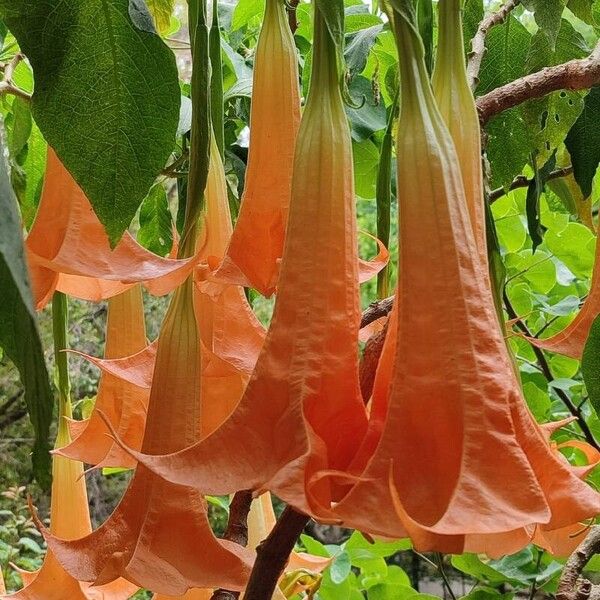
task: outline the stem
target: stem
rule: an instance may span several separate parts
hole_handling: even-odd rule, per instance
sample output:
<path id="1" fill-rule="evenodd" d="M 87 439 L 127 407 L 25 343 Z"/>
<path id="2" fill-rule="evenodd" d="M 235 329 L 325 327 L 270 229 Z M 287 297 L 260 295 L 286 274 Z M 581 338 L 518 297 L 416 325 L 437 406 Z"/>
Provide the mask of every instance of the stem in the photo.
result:
<path id="1" fill-rule="evenodd" d="M 220 29 L 217 0 L 213 0 L 212 7 L 212 22 L 209 37 L 209 45 L 210 61 L 212 70 L 211 83 L 211 112 L 213 129 L 221 157 L 224 157 L 224 102 L 223 79 L 221 52 L 221 44 Z"/>
<path id="2" fill-rule="evenodd" d="M 65 351 L 68 347 L 67 338 L 68 316 L 68 300 L 66 295 L 60 292 L 55 292 L 52 301 L 52 316 L 54 347 L 56 371 L 56 383 L 59 394 L 59 421 L 64 417 L 72 417 L 72 412 L 70 400 L 71 387 L 68 366 L 68 356 Z"/>
<path id="3" fill-rule="evenodd" d="M 439 572 L 442 578 L 444 584 L 452 600 L 457 600 L 455 595 L 452 589 L 449 581 L 445 572 L 443 562 L 443 555 L 436 551 L 435 556 L 437 565 L 436 565 Z"/>
<path id="4" fill-rule="evenodd" d="M 208 175 L 210 151 L 210 135 L 211 131 L 210 110 L 211 79 L 209 53 L 209 36 L 206 18 L 206 9 L 205 0 L 192 0 L 189 4 L 190 31 L 192 38 L 192 48 L 193 66 L 191 83 L 192 121 L 190 147 L 190 159 L 185 216 L 179 258 L 186 258 L 194 255 L 201 214 L 204 208 L 204 196 Z"/>

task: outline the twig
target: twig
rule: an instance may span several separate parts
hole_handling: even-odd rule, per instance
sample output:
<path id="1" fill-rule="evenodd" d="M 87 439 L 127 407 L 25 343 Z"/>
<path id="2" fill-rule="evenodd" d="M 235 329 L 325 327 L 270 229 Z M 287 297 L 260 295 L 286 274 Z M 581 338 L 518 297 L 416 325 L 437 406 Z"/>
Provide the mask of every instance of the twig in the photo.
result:
<path id="1" fill-rule="evenodd" d="M 31 95 L 18 87 L 12 81 L 14 73 L 19 63 L 24 59 L 24 55 L 18 51 L 4 69 L 4 80 L 0 84 L 0 95 L 9 94 L 19 97 L 28 102 L 31 101 Z"/>
<path id="2" fill-rule="evenodd" d="M 360 370 L 359 377 L 362 396 L 365 402 L 368 402 L 372 394 L 375 376 L 380 357 L 382 352 L 388 328 L 388 323 L 386 323 L 383 329 L 372 336 L 368 341 L 365 347 L 360 366 Z"/>
<path id="3" fill-rule="evenodd" d="M 495 89 L 477 99 L 477 106 L 481 124 L 485 125 L 492 116 L 514 107 L 530 99 L 539 98 L 558 90 L 577 90 L 588 89 L 600 83 L 600 42 L 588 58 L 569 61 L 560 65 L 548 67 Z"/>
<path id="4" fill-rule="evenodd" d="M 435 556 L 437 565 L 436 566 L 439 573 L 442 579 L 443 583 L 447 590 L 452 600 L 457 600 L 456 596 L 453 591 L 451 585 L 445 572 L 443 561 L 443 555 L 436 551 Z"/>
<path id="5" fill-rule="evenodd" d="M 581 410 L 576 406 L 568 395 L 561 389 L 555 388 L 556 393 L 572 415 L 576 418 L 579 426 L 588 443 L 598 450 L 600 450 L 600 446 L 596 440 L 583 415 Z M 505 291 L 504 296 L 504 302 L 509 318 L 515 321 L 516 326 L 529 338 L 533 337 L 527 326 L 519 317 L 516 313 Z M 541 370 L 548 382 L 553 381 L 554 377 L 543 350 L 532 344 L 532 349 L 540 366 Z"/>
<path id="6" fill-rule="evenodd" d="M 533 581 L 530 589 L 529 600 L 534 600 L 536 594 L 538 589 L 537 582 L 537 575 Z M 536 567 L 535 572 L 537 573 L 539 570 L 544 551 L 538 549 L 538 555 L 536 563 Z"/>
<path id="7" fill-rule="evenodd" d="M 380 318 L 388 315 L 393 306 L 394 297 L 392 296 L 385 299 L 377 301 L 371 303 L 368 308 L 363 311 L 360 327 L 361 329 Z"/>
<path id="8" fill-rule="evenodd" d="M 278 581 L 282 574 L 297 540 L 307 524 L 310 518 L 289 506 L 287 506 L 269 535 L 257 548 L 257 557 L 244 596 L 244 600 L 271 600 Z"/>
<path id="9" fill-rule="evenodd" d="M 487 34 L 491 28 L 504 22 L 510 13 L 520 2 L 520 0 L 508 0 L 499 10 L 486 18 L 481 22 L 475 35 L 472 41 L 472 50 L 469 56 L 467 67 L 467 75 L 470 87 L 474 90 L 479 80 L 479 73 L 483 57 L 485 53 L 485 41 Z"/>
<path id="10" fill-rule="evenodd" d="M 227 527 L 225 532 L 223 538 L 238 544 L 241 546 L 246 546 L 248 542 L 248 526 L 247 521 L 252 501 L 252 491 L 238 491 L 232 499 L 229 510 L 229 518 Z M 236 592 L 220 589 L 214 592 L 211 600 L 236 600 L 240 597 L 240 592 Z"/>
<path id="11" fill-rule="evenodd" d="M 600 586 L 596 585 L 592 585 L 589 581 L 581 577 L 583 570 L 592 557 L 596 554 L 600 553 L 600 526 L 593 526 L 587 536 L 567 561 L 564 568 L 559 581 L 556 598 L 558 600 L 597 600 L 600 596 Z"/>
<path id="12" fill-rule="evenodd" d="M 297 11 L 297 7 L 301 0 L 289 0 L 286 4 L 287 9 L 288 13 L 288 19 L 290 28 L 293 35 L 298 28 Z"/>
<path id="13" fill-rule="evenodd" d="M 528 178 L 524 175 L 518 175 L 511 183 L 508 188 L 508 191 L 510 191 L 520 188 L 528 187 L 533 180 Z M 548 176 L 547 181 L 565 177 L 573 173 L 573 166 L 568 166 L 551 172 Z M 503 188 L 497 188 L 489 193 L 488 200 L 491 204 L 503 196 L 507 193 L 507 191 Z"/>

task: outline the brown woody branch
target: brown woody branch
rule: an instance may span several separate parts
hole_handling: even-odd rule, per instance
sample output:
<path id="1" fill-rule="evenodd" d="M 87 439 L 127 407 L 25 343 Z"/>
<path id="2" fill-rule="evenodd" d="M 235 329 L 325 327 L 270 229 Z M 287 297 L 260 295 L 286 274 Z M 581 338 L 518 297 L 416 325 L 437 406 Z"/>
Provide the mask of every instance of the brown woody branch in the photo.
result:
<path id="1" fill-rule="evenodd" d="M 528 100 L 542 97 L 559 90 L 584 90 L 600 84 L 600 42 L 588 58 L 573 60 L 563 64 L 546 68 L 499 87 L 477 99 L 477 106 L 482 126 L 486 124 L 490 118 L 497 114 L 519 105 Z"/>
<path id="2" fill-rule="evenodd" d="M 556 600 L 600 600 L 600 585 L 594 585 L 586 579 L 581 577 L 583 570 L 592 557 L 596 554 L 600 553 L 600 526 L 596 526 L 591 528 L 588 535 L 567 561 L 561 575 L 557 591 Z"/>
<path id="3" fill-rule="evenodd" d="M 301 0 L 288 0 L 287 4 L 288 18 L 290 28 L 293 35 L 298 28 L 297 11 L 297 7 Z"/>
<path id="4" fill-rule="evenodd" d="M 509 192 L 516 189 L 528 187 L 534 180 L 528 178 L 524 175 L 518 175 L 508 187 Z M 551 172 L 545 181 L 548 181 L 568 176 L 573 173 L 573 166 L 568 166 Z M 506 190 L 503 188 L 498 188 L 488 193 L 488 200 L 489 204 L 494 202 L 506 194 Z"/>
<path id="5" fill-rule="evenodd" d="M 244 594 L 244 600 L 271 600 L 274 591 L 288 561 L 291 553 L 298 538 L 309 521 L 309 517 L 288 506 L 284 511 L 269 535 L 257 548 L 257 557 L 248 585 Z"/>
<path id="6" fill-rule="evenodd" d="M 510 13 L 520 2 L 520 0 L 509 0 L 496 12 L 492 14 L 481 22 L 475 35 L 472 41 L 472 50 L 469 56 L 467 67 L 467 75 L 469 84 L 472 90 L 474 90 L 479 80 L 479 73 L 486 48 L 485 41 L 487 34 L 491 28 L 504 22 Z"/>
<path id="7" fill-rule="evenodd" d="M 229 515 L 228 524 L 225 532 L 223 538 L 245 547 L 248 542 L 248 526 L 247 521 L 252 501 L 252 492 L 245 490 L 236 493 L 231 502 L 229 509 Z M 220 589 L 214 592 L 211 600 L 237 600 L 241 593 Z"/>

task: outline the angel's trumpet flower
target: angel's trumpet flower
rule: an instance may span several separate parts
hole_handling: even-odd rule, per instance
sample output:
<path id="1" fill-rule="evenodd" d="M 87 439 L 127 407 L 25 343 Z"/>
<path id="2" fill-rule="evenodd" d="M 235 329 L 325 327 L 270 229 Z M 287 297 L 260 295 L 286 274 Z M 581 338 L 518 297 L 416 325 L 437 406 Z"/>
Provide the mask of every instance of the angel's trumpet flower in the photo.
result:
<path id="1" fill-rule="evenodd" d="M 254 367 L 264 340 L 265 332 L 248 303 L 243 289 L 237 286 L 201 281 L 197 281 L 194 291 L 196 316 L 202 343 L 202 401 L 201 438 L 206 437 L 225 421 L 239 401 Z M 206 191 L 205 240 L 199 257 L 210 265 L 222 260 L 232 233 L 232 227 L 224 168 L 214 135 L 211 142 L 210 165 Z"/>
<path id="2" fill-rule="evenodd" d="M 140 448 L 144 431 L 149 391 L 109 373 L 103 373 L 100 380 L 96 402 L 90 418 L 82 421 L 71 420 L 69 424 L 73 442 L 57 451 L 60 455 L 100 467 L 114 467 L 133 468 L 136 464 L 134 459 L 128 454 L 108 436 L 104 419 L 108 420 L 130 447 Z M 108 300 L 108 310 L 105 349 L 105 359 L 109 360 L 129 357 L 142 351 L 146 346 L 146 337 L 141 287 L 137 285 Z"/>
<path id="3" fill-rule="evenodd" d="M 506 535 L 537 523 L 553 530 L 600 513 L 600 496 L 578 478 L 553 450 L 526 407 L 495 313 L 492 294 L 470 220 L 455 147 L 434 99 L 425 65 L 423 47 L 414 24 L 414 8 L 409 0 L 387 1 L 400 55 L 402 102 L 397 149 L 399 221 L 399 281 L 393 314 L 375 382 L 370 430 L 352 468 L 356 484 L 333 511 L 348 526 L 390 537 L 411 536 L 417 549 L 461 553 L 469 542 L 471 551 L 486 551 L 489 534 Z M 529 541 L 522 535 L 521 546 Z"/>
<path id="4" fill-rule="evenodd" d="M 351 141 L 340 88 L 340 71 L 335 44 L 317 2 L 315 6 L 315 29 L 311 86 L 297 142 L 288 228 L 273 319 L 255 369 L 242 399 L 230 418 L 207 439 L 183 451 L 164 457 L 135 454 L 139 460 L 166 479 L 194 486 L 208 493 L 221 494 L 240 489 L 272 490 L 285 500 L 308 512 L 312 503 L 328 505 L 337 492 L 325 482 L 312 490 L 311 497 L 307 497 L 305 486 L 315 469 L 345 469 L 366 429 L 366 414 L 359 389 L 357 344 L 360 315 L 358 301 L 358 269 Z"/>
<path id="5" fill-rule="evenodd" d="M 46 534 L 48 543 L 66 569 L 78 579 L 102 584 L 122 576 L 139 585 L 167 595 L 183 595 L 190 588 L 206 588 L 221 587 L 234 590 L 242 589 L 249 574 L 251 553 L 233 543 L 215 538 L 208 521 L 206 503 L 200 492 L 191 488 L 168 483 L 139 464 L 131 482 L 116 510 L 102 526 L 89 535 L 71 542 Z M 194 282 L 190 277 L 174 294 L 162 327 L 159 338 L 142 451 L 151 454 L 174 452 L 197 441 L 200 437 L 203 416 L 201 398 L 201 343 L 194 311 Z"/>
<path id="6" fill-rule="evenodd" d="M 284 0 L 266 0 L 265 15 L 255 54 L 248 165 L 239 217 L 224 262 L 217 273 L 223 280 L 253 287 L 268 297 L 274 292 L 283 248 L 291 193 L 293 156 L 300 118 L 300 104 L 297 50 L 288 24 Z"/>
<path id="7" fill-rule="evenodd" d="M 183 281 L 193 269 L 195 261 L 191 259 L 179 261 L 159 257 L 144 249 L 126 232 L 115 248 L 111 249 L 108 237 L 84 193 L 49 146 L 47 164 L 43 190 L 37 215 L 26 241 L 26 245 L 36 307 L 42 309 L 56 290 L 81 298 L 94 301 L 105 299 L 122 292 L 136 282 L 145 282 L 152 292 L 160 295 L 168 293 Z"/>
<path id="8" fill-rule="evenodd" d="M 1 597 L 16 600 L 102 600 L 126 600 L 138 590 L 136 586 L 127 581 L 120 579 L 99 587 L 92 587 L 87 583 L 79 582 L 66 572 L 49 548 L 46 554 L 41 569 L 35 573 L 19 571 L 25 585 L 23 589 L 11 595 Z M 89 511 L 87 493 L 82 463 L 56 455 L 53 458 L 53 480 L 51 492 L 50 527 L 51 534 L 70 539 L 74 539 L 88 534 L 92 531 Z M 58 431 L 55 445 L 58 449 L 71 441 L 67 420 L 71 415 L 68 378 L 66 371 L 59 366 L 58 371 L 60 397 Z M 53 311 L 63 311 L 66 316 L 66 297 L 56 295 L 53 304 Z M 57 363 L 62 359 L 57 358 Z"/>
<path id="9" fill-rule="evenodd" d="M 454 142 L 461 171 L 469 213 L 473 227 L 478 250 L 483 260 L 487 260 L 487 253 L 482 168 L 480 125 L 474 97 L 468 82 L 465 62 L 463 36 L 461 17 L 461 0 L 442 0 L 438 3 L 439 17 L 438 43 L 435 66 L 432 79 L 432 86 L 439 110 L 448 128 Z"/>

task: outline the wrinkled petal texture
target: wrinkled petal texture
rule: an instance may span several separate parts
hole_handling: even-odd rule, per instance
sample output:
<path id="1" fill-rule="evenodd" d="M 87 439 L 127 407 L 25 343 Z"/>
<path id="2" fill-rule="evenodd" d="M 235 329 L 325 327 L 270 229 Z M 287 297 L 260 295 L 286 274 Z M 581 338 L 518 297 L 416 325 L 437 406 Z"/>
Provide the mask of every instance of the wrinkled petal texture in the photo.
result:
<path id="1" fill-rule="evenodd" d="M 400 54 L 403 102 L 397 148 L 399 219 L 399 283 L 388 335 L 376 376 L 370 431 L 352 467 L 360 479 L 334 510 L 346 525 L 389 537 L 410 536 L 418 549 L 460 553 L 468 545 L 471 551 L 489 551 L 493 539 L 479 536 L 502 535 L 512 552 L 531 538 L 519 530 L 537 523 L 554 530 L 599 513 L 600 496 L 580 480 L 550 445 L 527 409 L 495 316 L 485 267 L 478 250 L 466 202 L 454 145 L 433 98 L 417 36 L 399 14 L 395 23 Z"/>
<path id="2" fill-rule="evenodd" d="M 329 504 L 335 492 L 325 479 L 313 487 L 309 499 L 306 494 L 306 482 L 316 470 L 326 468 L 345 469 L 366 429 L 366 415 L 359 389 L 357 345 L 359 322 L 357 241 L 352 170 L 351 141 L 338 83 L 337 65 L 333 45 L 323 24 L 317 24 L 314 49 L 313 82 L 297 143 L 288 230 L 273 319 L 255 369 L 240 403 L 230 418 L 214 434 L 195 446 L 167 457 L 137 456 L 151 469 L 175 483 L 191 485 L 211 494 L 229 493 L 239 489 L 271 490 L 296 507 L 308 511 L 312 505 Z"/>
<path id="3" fill-rule="evenodd" d="M 27 238 L 26 243 L 36 306 L 39 310 L 48 302 L 55 289 L 76 297 L 94 301 L 105 299 L 121 292 L 137 282 L 145 282 L 152 292 L 158 295 L 166 294 L 183 282 L 194 267 L 195 259 L 178 261 L 159 257 L 144 249 L 126 232 L 115 248 L 111 249 L 107 234 L 81 189 L 49 146 L 45 180 L 39 208 L 34 224 Z"/>
<path id="4" fill-rule="evenodd" d="M 132 448 L 140 448 L 144 432 L 149 391 L 108 373 L 102 373 L 95 405 L 90 418 L 84 421 L 71 421 L 70 426 L 73 442 L 58 451 L 61 455 L 99 467 L 114 467 L 133 468 L 136 464 L 134 459 L 109 437 L 104 418 L 108 420 L 124 442 Z M 105 351 L 105 360 L 131 357 L 146 348 L 146 337 L 141 287 L 138 285 L 108 300 L 108 312 Z"/>

